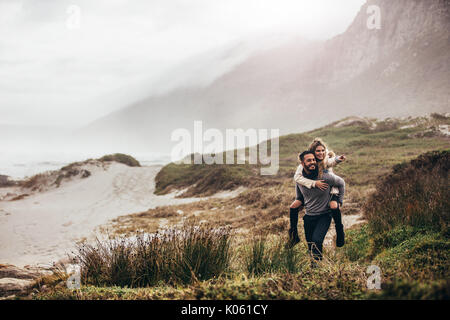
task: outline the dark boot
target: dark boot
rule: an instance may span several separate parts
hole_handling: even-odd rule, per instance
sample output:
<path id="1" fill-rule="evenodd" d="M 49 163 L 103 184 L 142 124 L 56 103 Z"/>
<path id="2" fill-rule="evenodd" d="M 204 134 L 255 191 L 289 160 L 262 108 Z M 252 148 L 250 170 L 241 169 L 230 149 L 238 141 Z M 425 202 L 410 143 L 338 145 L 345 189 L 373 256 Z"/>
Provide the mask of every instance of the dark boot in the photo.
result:
<path id="1" fill-rule="evenodd" d="M 345 238 L 344 227 L 342 223 L 342 218 L 341 213 L 339 207 L 338 209 L 332 210 L 331 211 L 332 217 L 334 221 L 335 225 L 336 233 L 336 247 L 340 247 L 344 246 L 345 242 Z"/>
<path id="2" fill-rule="evenodd" d="M 298 230 L 296 229 L 289 229 L 289 240 L 287 246 L 285 247 L 290 248 L 291 248 L 295 246 L 296 244 L 300 242 L 300 240 L 298 234 Z"/>
<path id="3" fill-rule="evenodd" d="M 289 236 L 288 247 L 291 248 L 300 241 L 298 234 L 298 231 L 297 227 L 298 223 L 298 214 L 300 210 L 300 208 L 290 208 L 290 223 Z"/>
<path id="4" fill-rule="evenodd" d="M 345 238 L 344 227 L 342 223 L 342 218 L 341 213 L 339 207 L 338 209 L 332 210 L 331 211 L 333 220 L 334 220 L 336 232 L 336 247 L 340 247 L 344 246 L 345 242 Z"/>
<path id="5" fill-rule="evenodd" d="M 345 242 L 345 237 L 344 228 L 343 224 L 339 224 L 341 225 L 335 225 L 336 231 L 336 247 L 340 247 L 344 246 Z"/>
<path id="6" fill-rule="evenodd" d="M 298 220 L 298 216 L 300 209 L 301 208 L 290 208 L 290 229 L 293 230 L 297 230 Z"/>

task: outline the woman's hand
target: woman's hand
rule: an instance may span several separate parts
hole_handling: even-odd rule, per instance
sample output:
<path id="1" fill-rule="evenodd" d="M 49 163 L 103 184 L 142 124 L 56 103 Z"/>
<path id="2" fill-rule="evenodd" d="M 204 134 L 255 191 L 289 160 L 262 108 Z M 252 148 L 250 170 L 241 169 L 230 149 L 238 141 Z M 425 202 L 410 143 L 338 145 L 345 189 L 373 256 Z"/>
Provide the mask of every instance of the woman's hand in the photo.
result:
<path id="1" fill-rule="evenodd" d="M 316 187 L 323 191 L 327 189 L 328 188 L 328 184 L 323 180 L 317 180 L 315 183 L 315 187 Z"/>

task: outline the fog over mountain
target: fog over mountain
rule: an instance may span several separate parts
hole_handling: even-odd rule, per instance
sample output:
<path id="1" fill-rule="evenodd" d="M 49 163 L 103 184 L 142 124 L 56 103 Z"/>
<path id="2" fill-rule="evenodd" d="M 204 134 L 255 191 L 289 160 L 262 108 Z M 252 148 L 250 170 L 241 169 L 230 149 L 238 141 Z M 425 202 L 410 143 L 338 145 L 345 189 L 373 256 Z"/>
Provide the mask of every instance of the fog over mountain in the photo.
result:
<path id="1" fill-rule="evenodd" d="M 58 18 L 57 23 L 64 23 L 59 13 L 71 1 L 49 2 L 42 9 L 35 3 L 23 0 L 25 14 L 17 24 L 30 20 L 45 24 L 39 29 L 34 31 L 24 25 L 16 32 L 34 35 L 49 29 L 53 40 L 60 44 L 53 53 L 48 42 L 22 42 L 15 52 L 11 50 L 20 44 L 3 32 L 1 46 L 9 49 L 0 54 L 1 73 L 0 118 L 0 142 L 3 152 L 19 149 L 36 155 L 45 150 L 60 154 L 67 152 L 69 159 L 86 155 L 99 156 L 108 152 L 162 155 L 168 155 L 175 144 L 170 138 L 174 129 L 185 128 L 192 132 L 195 120 L 203 120 L 203 129 L 214 128 L 220 129 L 247 128 L 280 129 L 280 134 L 306 131 L 350 115 L 377 117 L 417 116 L 433 112 L 450 112 L 449 97 L 450 79 L 449 0 L 367 0 L 344 32 L 327 40 L 320 40 L 329 30 L 323 27 L 333 23 L 320 20 L 318 16 L 333 17 L 329 10 L 340 8 L 339 17 L 350 10 L 351 5 L 346 9 L 329 5 L 315 11 L 307 1 L 296 9 L 310 9 L 311 21 L 289 21 L 280 29 L 272 29 L 278 13 L 281 20 L 293 17 L 280 15 L 285 11 L 271 13 L 270 7 L 258 7 L 261 22 L 268 23 L 256 31 L 246 24 L 245 14 L 254 12 L 255 6 L 242 7 L 235 26 L 230 26 L 233 16 L 219 14 L 216 8 L 200 1 L 187 12 L 198 20 L 195 24 L 185 16 L 172 15 L 174 8 L 167 8 L 161 16 L 156 9 L 163 3 L 148 4 L 139 1 L 138 10 L 131 9 L 117 17 L 123 26 L 132 26 L 126 14 L 134 16 L 141 11 L 152 15 L 153 21 L 140 20 L 139 47 L 127 38 L 133 28 L 121 30 L 106 20 L 105 8 L 110 8 L 108 14 L 115 14 L 126 3 L 118 0 L 110 7 L 103 5 L 85 13 L 84 22 L 95 31 L 95 37 L 88 39 L 90 28 L 77 35 L 72 33 L 65 43 L 65 32 L 60 33 L 43 17 L 50 14 Z M 152 30 L 162 30 L 149 48 L 144 45 Z M 13 17 L 0 14 L 0 24 L 5 27 Z M 72 52 L 69 44 L 73 42 L 87 45 Z M 38 43 L 39 55 L 29 48 L 27 43 Z M 377 16 L 374 7 L 379 9 L 379 29 L 373 25 Z M 1 5 L 15 7 L 17 2 L 7 1 Z M 105 55 L 104 46 L 117 49 Z M 203 33 L 208 24 L 217 29 Z M 168 18 L 175 19 L 175 26 L 170 27 Z M 201 51 L 199 45 L 206 41 L 205 50 Z M 191 29 L 183 31 L 182 27 L 191 25 Z M 81 1 L 88 8 L 91 2 Z M 191 37 L 198 32 L 200 39 Z M 74 128 L 75 123 L 85 123 Z M 247 32 L 234 37 L 243 30 Z"/>
<path id="2" fill-rule="evenodd" d="M 277 47 L 256 52 L 208 85 L 191 87 L 185 86 L 157 96 L 151 96 L 95 121 L 79 131 L 80 136 L 92 140 L 93 136 L 101 142 L 169 151 L 174 144 L 170 142 L 170 133 L 177 128 L 186 128 L 193 131 L 193 120 L 202 120 L 205 128 L 279 128 L 281 133 L 301 132 L 350 115 L 381 117 L 412 116 L 433 112 L 449 112 L 450 43 L 449 38 L 449 0 L 369 0 L 361 9 L 352 23 L 344 33 L 324 42 L 313 42 L 298 38 Z M 381 29 L 369 28 L 367 22 L 371 15 L 367 8 L 372 5 L 380 7 Z M 223 60 L 234 53 L 232 49 L 224 52 Z M 168 76 L 176 78 L 176 70 Z M 214 66 L 205 64 L 206 69 Z"/>

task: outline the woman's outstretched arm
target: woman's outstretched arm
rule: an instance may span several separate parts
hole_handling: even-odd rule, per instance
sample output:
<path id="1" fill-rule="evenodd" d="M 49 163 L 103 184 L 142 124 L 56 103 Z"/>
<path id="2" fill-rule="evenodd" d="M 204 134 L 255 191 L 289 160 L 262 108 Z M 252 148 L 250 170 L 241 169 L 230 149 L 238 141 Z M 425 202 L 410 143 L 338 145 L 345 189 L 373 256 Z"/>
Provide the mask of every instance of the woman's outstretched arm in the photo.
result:
<path id="1" fill-rule="evenodd" d="M 346 159 L 345 155 L 340 155 L 342 156 L 328 157 L 326 158 L 327 160 L 326 166 L 327 168 L 336 166 L 338 164 L 346 160 Z"/>

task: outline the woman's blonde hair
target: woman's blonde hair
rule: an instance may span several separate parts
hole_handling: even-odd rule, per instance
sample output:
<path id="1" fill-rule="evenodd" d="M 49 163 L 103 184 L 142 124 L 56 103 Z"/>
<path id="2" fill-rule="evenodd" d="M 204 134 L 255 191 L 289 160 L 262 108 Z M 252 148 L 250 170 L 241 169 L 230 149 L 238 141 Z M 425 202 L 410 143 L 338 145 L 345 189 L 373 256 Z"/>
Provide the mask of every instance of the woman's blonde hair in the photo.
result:
<path id="1" fill-rule="evenodd" d="M 321 138 L 315 138 L 311 144 L 309 146 L 308 150 L 314 152 L 318 146 L 320 146 L 324 147 L 325 151 L 327 152 L 328 149 L 326 144 L 325 144 Z"/>
<path id="2" fill-rule="evenodd" d="M 315 151 L 318 146 L 320 146 L 324 147 L 325 151 L 325 157 L 333 157 L 335 156 L 333 151 L 329 151 L 327 146 L 324 141 L 320 138 L 316 137 L 313 141 L 309 146 L 308 150 L 314 153 L 315 155 Z M 319 169 L 318 176 L 320 178 L 322 178 L 323 170 L 325 169 L 326 161 L 319 161 L 318 164 L 318 171 Z"/>

